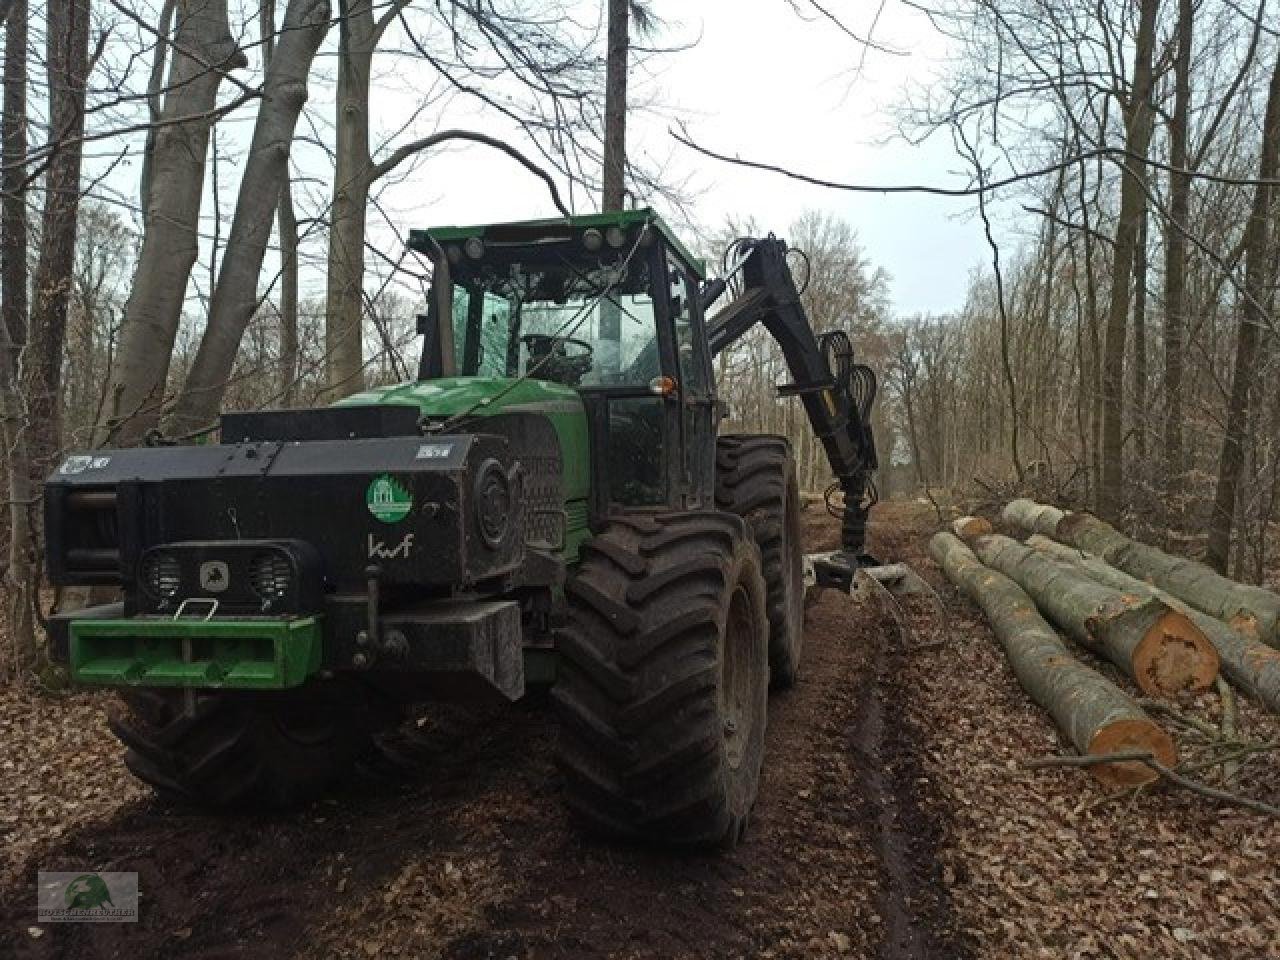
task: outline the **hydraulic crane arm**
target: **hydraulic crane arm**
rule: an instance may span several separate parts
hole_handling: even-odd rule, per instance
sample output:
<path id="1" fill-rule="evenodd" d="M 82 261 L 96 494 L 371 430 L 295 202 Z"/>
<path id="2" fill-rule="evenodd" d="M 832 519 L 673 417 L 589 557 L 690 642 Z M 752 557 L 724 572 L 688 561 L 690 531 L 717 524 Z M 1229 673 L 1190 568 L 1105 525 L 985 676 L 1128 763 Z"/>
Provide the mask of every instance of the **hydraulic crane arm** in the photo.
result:
<path id="1" fill-rule="evenodd" d="M 765 327 L 782 350 L 793 382 L 778 388 L 781 396 L 799 396 L 816 437 L 820 439 L 837 483 L 844 493 L 840 566 L 847 567 L 848 577 L 863 558 L 868 511 L 876 499 L 872 474 L 878 465 L 870 418 L 876 390 L 876 377 L 869 367 L 855 362 L 849 337 L 842 331 L 815 334 L 786 260 L 787 245 L 772 235 L 766 238 L 739 241 L 735 246 L 742 256 L 728 274 L 742 272 L 742 292 L 707 321 L 707 333 L 712 356 L 729 347 L 759 323 Z M 709 282 L 701 295 L 704 311 L 727 290 L 727 276 Z M 828 571 L 843 581 L 846 572 Z M 820 581 L 825 571 L 817 570 Z"/>

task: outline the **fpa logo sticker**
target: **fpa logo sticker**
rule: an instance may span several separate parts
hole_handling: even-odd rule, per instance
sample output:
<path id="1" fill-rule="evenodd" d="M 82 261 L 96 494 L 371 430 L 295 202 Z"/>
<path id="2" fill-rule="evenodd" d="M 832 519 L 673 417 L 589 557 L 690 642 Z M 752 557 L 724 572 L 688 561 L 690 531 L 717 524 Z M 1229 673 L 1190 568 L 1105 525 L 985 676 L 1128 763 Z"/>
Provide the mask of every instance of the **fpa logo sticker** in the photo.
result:
<path id="1" fill-rule="evenodd" d="M 416 454 L 415 459 L 420 460 L 427 460 L 446 459 L 450 457 L 453 449 L 453 443 L 426 443 L 420 445 Z"/>
<path id="2" fill-rule="evenodd" d="M 90 457 L 92 456 L 75 455 L 67 458 L 59 469 L 60 474 L 73 475 L 89 470 L 103 469 L 110 464 L 111 458 L 106 456 Z"/>
<path id="3" fill-rule="evenodd" d="M 64 475 L 73 475 L 81 473 L 90 467 L 93 461 L 93 457 L 78 455 L 67 458 L 60 468 L 59 472 Z"/>
<path id="4" fill-rule="evenodd" d="M 411 511 L 413 504 L 412 496 L 401 483 L 389 475 L 383 474 L 374 479 L 369 485 L 366 492 L 366 504 L 369 511 L 375 518 L 384 523 L 394 523 L 403 519 Z"/>

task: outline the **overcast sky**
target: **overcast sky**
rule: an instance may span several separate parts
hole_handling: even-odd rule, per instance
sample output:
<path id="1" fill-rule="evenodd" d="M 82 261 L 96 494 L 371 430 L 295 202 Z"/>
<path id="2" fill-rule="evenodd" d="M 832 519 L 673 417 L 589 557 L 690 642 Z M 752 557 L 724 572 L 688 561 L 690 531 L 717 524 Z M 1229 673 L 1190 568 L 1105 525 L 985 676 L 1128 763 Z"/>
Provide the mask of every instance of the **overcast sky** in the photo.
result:
<path id="1" fill-rule="evenodd" d="M 918 12 L 888 0 L 874 34 L 879 43 L 907 52 L 901 57 L 869 51 L 858 73 L 863 49 L 827 22 L 805 22 L 785 0 L 652 0 L 667 27 L 660 39 L 670 43 L 700 38 L 693 49 L 664 56 L 631 74 L 637 100 L 656 102 L 661 109 L 638 116 L 629 126 L 631 156 L 667 168 L 676 179 L 690 178 L 696 220 L 711 230 L 730 216 L 753 217 L 762 227 L 780 233 L 808 207 L 830 211 L 855 224 L 871 262 L 889 271 L 894 313 L 946 312 L 962 306 L 968 275 L 989 256 L 969 201 L 911 195 L 859 195 L 818 188 L 704 158 L 676 143 L 667 132 L 674 118 L 683 118 L 697 140 L 721 152 L 774 163 L 829 179 L 869 184 L 961 182 L 960 164 L 946 141 L 915 148 L 894 137 L 894 109 L 909 82 L 927 82 L 946 54 L 945 43 Z M 452 149 L 421 164 L 407 183 L 390 191 L 388 204 L 415 226 L 548 216 L 556 213 L 541 185 L 508 160 L 482 148 Z M 876 2 L 831 5 L 854 9 L 849 23 L 864 32 L 877 7 Z"/>
<path id="2" fill-rule="evenodd" d="M 654 57 L 639 56 L 630 77 L 635 110 L 629 120 L 629 151 L 635 160 L 689 186 L 691 225 L 672 209 L 660 210 L 682 234 L 719 230 L 730 216 L 782 234 L 808 208 L 831 212 L 855 225 L 870 263 L 889 272 L 892 310 L 897 314 L 953 311 L 962 307 L 969 275 L 990 256 L 970 201 L 915 195 L 856 194 L 824 189 L 703 157 L 676 142 L 668 131 L 680 121 L 697 141 L 718 152 L 779 165 L 831 180 L 869 184 L 965 184 L 965 175 L 947 140 L 912 147 L 896 135 L 896 111 L 910 85 L 926 85 L 944 64 L 948 45 L 922 15 L 896 0 L 828 3 L 864 36 L 880 10 L 873 37 L 879 44 L 904 52 L 899 57 L 863 48 L 826 20 L 804 20 L 808 1 L 764 0 L 649 0 L 665 27 L 652 43 L 670 46 L 693 43 L 690 49 Z M 394 259 L 411 227 L 489 222 L 556 215 L 543 184 L 508 158 L 485 147 L 449 145 L 405 165 L 397 182 L 386 185 L 369 217 L 370 242 Z M 432 75 L 413 57 L 380 54 L 375 60 L 371 120 L 372 143 L 396 145 L 441 128 L 468 127 L 507 137 L 534 156 L 526 142 L 462 96 L 434 96 L 424 86 Z M 223 244 L 256 111 L 245 108 L 219 124 L 218 207 L 207 182 L 201 225 L 206 255 L 217 219 Z M 330 198 L 332 163 L 322 150 L 299 139 L 294 146 L 293 163 L 300 216 L 323 215 Z M 331 138 L 337 30 L 332 31 L 321 49 L 300 134 Z M 137 198 L 140 134 L 122 162 L 114 144 L 87 159 L 86 177 L 106 176 L 105 189 L 130 202 Z M 302 296 L 323 297 L 325 240 L 318 231 L 303 241 Z M 253 40 L 254 1 L 233 2 L 233 21 Z M 602 15 L 603 0 L 578 0 L 586 23 Z M 243 82 L 260 82 L 260 53 L 254 45 Z M 271 285 L 280 267 L 274 250 L 265 263 L 263 285 Z M 402 289 L 414 301 L 424 294 L 421 283 L 406 277 Z M 202 293 L 208 286 L 205 267 L 198 267 L 193 282 Z M 582 213 L 594 209 L 595 197 L 575 204 Z M 194 318 L 204 313 L 194 294 L 189 302 Z M 223 84 L 222 100 L 238 95 L 238 88 Z M 369 284 L 386 263 L 374 257 Z M 391 47 L 403 43 L 394 28 L 387 36 Z"/>

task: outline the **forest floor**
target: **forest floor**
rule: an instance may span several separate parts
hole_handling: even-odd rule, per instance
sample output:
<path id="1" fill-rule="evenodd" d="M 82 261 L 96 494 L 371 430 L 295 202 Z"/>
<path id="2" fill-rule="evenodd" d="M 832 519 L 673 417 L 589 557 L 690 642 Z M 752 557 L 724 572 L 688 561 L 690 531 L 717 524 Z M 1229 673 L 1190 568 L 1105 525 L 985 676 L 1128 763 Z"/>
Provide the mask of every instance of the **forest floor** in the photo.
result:
<path id="1" fill-rule="evenodd" d="M 679 856 L 582 840 L 558 804 L 553 725 L 544 704 L 473 710 L 430 708 L 405 728 L 400 748 L 415 759 L 411 775 L 354 782 L 305 809 L 272 816 L 213 817 L 158 801 L 125 772 L 102 717 L 110 698 L 83 694 L 54 700 L 0 692 L 0 957 L 377 958 L 716 958 L 723 957 L 1036 958 L 1275 957 L 1280 939 L 1280 826 L 1273 820 L 1158 787 L 1113 798 L 1082 771 L 1026 771 L 1021 761 L 1065 750 L 1049 720 L 1023 696 L 979 613 L 942 582 L 925 549 L 936 521 L 928 507 L 890 502 L 876 509 L 872 548 L 882 559 L 908 561 L 937 587 L 944 610 L 922 601 L 897 609 L 825 593 L 808 609 L 804 671 L 796 689 L 772 699 L 765 772 L 752 827 L 738 849 L 719 856 Z M 138 870 L 142 917 L 137 924 L 34 924 L 37 869 Z M 1280 800 L 1280 763 L 1272 752 L 1245 764 L 1236 789 L 1274 803 Z M 1251 738 L 1280 740 L 1280 722 L 1241 702 L 1241 723 Z M 811 549 L 831 547 L 837 527 L 813 508 L 807 522 Z M 1213 722 L 1218 701 L 1208 696 L 1183 708 Z"/>

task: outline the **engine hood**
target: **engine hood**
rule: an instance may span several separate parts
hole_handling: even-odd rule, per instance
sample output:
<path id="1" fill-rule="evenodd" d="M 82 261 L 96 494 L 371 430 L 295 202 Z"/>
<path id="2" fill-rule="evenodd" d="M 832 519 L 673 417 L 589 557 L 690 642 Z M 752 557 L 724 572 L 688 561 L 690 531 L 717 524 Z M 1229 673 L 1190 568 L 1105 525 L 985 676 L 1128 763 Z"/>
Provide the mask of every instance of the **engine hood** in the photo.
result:
<path id="1" fill-rule="evenodd" d="M 483 416 L 499 413 L 526 413 L 583 415 L 583 405 L 576 391 L 564 385 L 552 382 L 529 379 L 474 377 L 452 377 L 380 387 L 353 395 L 338 402 L 335 406 L 395 405 L 416 407 L 423 416 L 444 417 L 467 413 Z"/>

